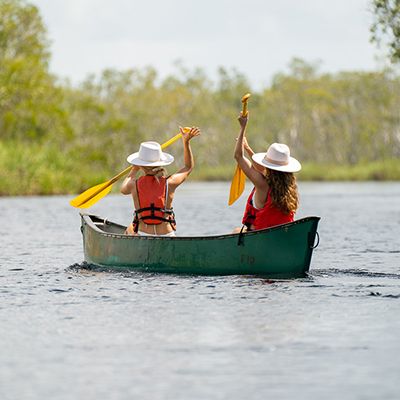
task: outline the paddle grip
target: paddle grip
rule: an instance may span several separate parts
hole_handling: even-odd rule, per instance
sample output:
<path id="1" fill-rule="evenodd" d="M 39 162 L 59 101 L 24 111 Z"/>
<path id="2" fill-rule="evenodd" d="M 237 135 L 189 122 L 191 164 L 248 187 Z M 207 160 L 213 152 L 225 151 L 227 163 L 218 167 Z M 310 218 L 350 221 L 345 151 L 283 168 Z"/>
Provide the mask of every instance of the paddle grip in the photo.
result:
<path id="1" fill-rule="evenodd" d="M 247 106 L 248 100 L 251 95 L 248 93 L 242 97 L 242 105 L 243 103 L 242 110 L 242 116 L 245 117 L 246 117 L 248 113 L 247 108 Z"/>

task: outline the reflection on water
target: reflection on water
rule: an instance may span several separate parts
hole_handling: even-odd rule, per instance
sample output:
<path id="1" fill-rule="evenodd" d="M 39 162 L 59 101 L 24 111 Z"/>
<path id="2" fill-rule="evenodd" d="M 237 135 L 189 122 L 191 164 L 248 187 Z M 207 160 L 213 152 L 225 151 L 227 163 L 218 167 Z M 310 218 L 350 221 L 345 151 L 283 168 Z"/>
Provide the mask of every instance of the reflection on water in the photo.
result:
<path id="1" fill-rule="evenodd" d="M 273 280 L 247 276 L 205 277 L 98 271 L 81 264 L 83 259 L 79 216 L 68 204 L 69 197 L 0 198 L 0 218 L 3 228 L 0 257 L 0 399 L 69 399 L 78 398 L 159 399 L 240 399 L 247 398 L 302 399 L 337 398 L 398 399 L 399 319 L 394 317 L 400 312 L 400 185 L 392 183 L 332 184 L 301 183 L 301 207 L 297 216 L 317 215 L 321 217 L 319 229 L 321 243 L 314 253 L 310 272 L 306 278 L 290 280 Z M 229 184 L 189 183 L 178 189 L 175 202 L 179 235 L 226 233 L 239 224 L 245 201 L 245 195 L 232 207 L 227 206 Z M 110 195 L 89 211 L 126 225 L 131 217 L 131 201 L 127 196 Z"/>

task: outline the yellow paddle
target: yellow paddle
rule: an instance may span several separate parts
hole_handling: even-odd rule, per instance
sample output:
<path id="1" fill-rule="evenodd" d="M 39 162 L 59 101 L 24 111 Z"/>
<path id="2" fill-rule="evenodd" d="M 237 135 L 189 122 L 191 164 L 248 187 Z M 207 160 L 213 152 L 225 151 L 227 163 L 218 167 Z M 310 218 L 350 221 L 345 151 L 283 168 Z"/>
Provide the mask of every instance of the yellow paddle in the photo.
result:
<path id="1" fill-rule="evenodd" d="M 240 196 L 243 193 L 245 185 L 245 175 L 243 171 L 237 163 L 234 175 L 231 182 L 230 192 L 228 204 L 229 206 L 233 204 Z M 248 113 L 247 109 L 247 105 L 248 99 L 252 95 L 248 93 L 242 97 L 242 116 L 247 116 Z"/>
<path id="2" fill-rule="evenodd" d="M 77 208 L 89 208 L 97 202 L 104 197 L 111 191 L 112 185 L 125 175 L 131 170 L 132 166 L 129 166 L 124 170 L 114 177 L 108 181 L 94 186 L 88 189 L 70 201 L 70 205 Z M 169 140 L 161 145 L 162 150 L 167 147 L 179 139 L 182 135 L 180 132 L 173 137 Z M 184 129 L 185 132 L 191 129 L 186 127 Z"/>

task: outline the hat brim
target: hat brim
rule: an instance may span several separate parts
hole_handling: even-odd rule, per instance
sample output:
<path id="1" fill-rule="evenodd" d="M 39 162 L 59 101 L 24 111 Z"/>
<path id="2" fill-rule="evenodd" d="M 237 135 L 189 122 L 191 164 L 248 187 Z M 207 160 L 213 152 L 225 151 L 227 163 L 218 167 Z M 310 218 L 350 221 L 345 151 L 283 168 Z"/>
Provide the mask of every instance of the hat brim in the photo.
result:
<path id="1" fill-rule="evenodd" d="M 270 169 L 282 172 L 297 172 L 301 170 L 301 166 L 300 162 L 296 159 L 292 157 L 289 158 L 289 163 L 285 165 L 280 165 L 269 162 L 265 159 L 266 152 L 262 153 L 257 153 L 253 154 L 252 158 L 257 164 Z"/>
<path id="2" fill-rule="evenodd" d="M 150 162 L 139 158 L 139 151 L 128 156 L 127 159 L 128 163 L 138 166 L 146 166 L 150 167 L 161 166 L 165 166 L 170 164 L 174 161 L 174 157 L 171 155 L 167 153 L 162 152 L 161 160 L 156 161 L 154 162 Z"/>

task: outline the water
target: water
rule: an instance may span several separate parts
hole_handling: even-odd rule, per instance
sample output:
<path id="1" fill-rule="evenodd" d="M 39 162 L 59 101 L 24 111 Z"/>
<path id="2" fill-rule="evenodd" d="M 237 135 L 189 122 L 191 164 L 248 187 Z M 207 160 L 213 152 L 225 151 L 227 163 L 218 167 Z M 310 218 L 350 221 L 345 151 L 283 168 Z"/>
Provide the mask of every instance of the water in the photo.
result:
<path id="1" fill-rule="evenodd" d="M 319 229 L 321 243 L 314 253 L 310 275 L 304 279 L 275 281 L 252 277 L 207 277 L 158 275 L 154 274 L 97 272 L 79 268 L 83 256 L 78 213 L 68 205 L 68 197 L 0 198 L 1 243 L 0 264 L 0 399 L 186 399 L 399 399 L 400 358 L 400 183 L 304 183 L 300 186 L 301 208 L 297 216 L 317 215 L 322 217 Z M 224 233 L 239 224 L 245 200 L 244 196 L 231 208 L 227 208 L 228 185 L 217 183 L 188 183 L 178 189 L 175 205 L 180 235 Z M 90 210 L 122 224 L 129 221 L 131 203 L 129 197 L 110 195 Z"/>

